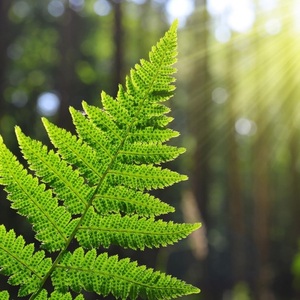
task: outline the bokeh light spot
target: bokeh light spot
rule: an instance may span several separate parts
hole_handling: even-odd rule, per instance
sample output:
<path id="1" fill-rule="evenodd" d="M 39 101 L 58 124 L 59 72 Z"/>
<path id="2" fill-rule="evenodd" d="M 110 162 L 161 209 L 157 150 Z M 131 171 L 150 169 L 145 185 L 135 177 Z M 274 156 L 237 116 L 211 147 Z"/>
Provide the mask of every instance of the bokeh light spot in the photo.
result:
<path id="1" fill-rule="evenodd" d="M 228 27 L 222 26 L 218 26 L 215 30 L 214 34 L 217 41 L 222 42 L 220 43 L 225 43 L 229 41 L 231 37 L 231 33 Z"/>
<path id="2" fill-rule="evenodd" d="M 110 3 L 108 1 L 104 0 L 97 0 L 94 4 L 94 11 L 100 16 L 105 16 L 109 14 L 112 8 Z"/>
<path id="3" fill-rule="evenodd" d="M 255 134 L 257 129 L 256 124 L 252 121 L 246 118 L 241 118 L 237 120 L 235 124 L 235 129 L 237 133 L 241 135 L 248 136 Z"/>
<path id="4" fill-rule="evenodd" d="M 274 9 L 275 9 L 278 4 L 277 2 L 279 1 L 276 0 L 260 0 L 259 3 L 261 8 L 266 11 L 270 11 Z"/>
<path id="5" fill-rule="evenodd" d="M 26 17 L 27 17 L 30 12 L 30 8 L 29 4 L 25 1 L 17 1 L 19 2 L 15 2 L 12 9 L 14 14 L 18 17 L 22 19 Z"/>
<path id="6" fill-rule="evenodd" d="M 174 19 L 178 19 L 179 21 L 179 26 L 183 26 L 186 22 L 186 18 L 193 12 L 194 8 L 194 2 L 193 2 L 189 0 L 182 1 L 174 0 L 169 0 L 166 5 L 166 9 L 168 16 L 169 21 L 173 23 Z"/>
<path id="7" fill-rule="evenodd" d="M 37 109 L 40 115 L 48 116 L 52 116 L 56 114 L 59 108 L 60 104 L 60 100 L 56 93 L 52 92 L 46 92 L 41 94 L 40 94 L 37 100 Z"/>
<path id="8" fill-rule="evenodd" d="M 64 4 L 61 1 L 57 0 L 52 0 L 48 5 L 48 10 L 49 14 L 53 16 L 54 17 L 59 17 L 63 15 L 65 10 Z"/>
<path id="9" fill-rule="evenodd" d="M 218 15 L 223 13 L 226 9 L 229 3 L 228 4 L 228 0 L 221 0 L 223 1 L 217 0 L 208 0 L 207 3 L 207 8 L 210 14 L 214 15 Z"/>
<path id="10" fill-rule="evenodd" d="M 226 89 L 221 87 L 218 87 L 214 89 L 212 93 L 212 99 L 215 103 L 220 104 L 224 103 L 228 98 L 228 93 Z"/>
<path id="11" fill-rule="evenodd" d="M 248 5 L 242 1 L 237 5 L 233 6 L 231 11 L 228 17 L 228 24 L 232 30 L 239 32 L 245 32 L 251 29 L 254 23 L 255 19 L 255 15 L 254 10 L 250 7 L 252 6 Z"/>
<path id="12" fill-rule="evenodd" d="M 136 3 L 134 4 L 142 5 L 146 3 L 146 0 L 132 0 L 130 1 Z"/>
<path id="13" fill-rule="evenodd" d="M 69 0 L 69 5 L 73 10 L 77 11 L 81 11 L 84 7 L 85 1 L 83 0 Z"/>

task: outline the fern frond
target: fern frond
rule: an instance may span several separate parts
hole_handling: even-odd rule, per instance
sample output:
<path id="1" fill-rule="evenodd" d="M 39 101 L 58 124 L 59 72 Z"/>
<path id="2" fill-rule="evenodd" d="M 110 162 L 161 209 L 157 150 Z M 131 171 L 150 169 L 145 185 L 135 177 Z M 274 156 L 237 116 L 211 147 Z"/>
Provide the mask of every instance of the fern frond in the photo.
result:
<path id="1" fill-rule="evenodd" d="M 46 119 L 42 118 L 43 123 L 50 139 L 54 146 L 58 148 L 58 152 L 64 160 L 68 162 L 71 165 L 76 167 L 81 175 L 84 177 L 89 185 L 96 185 L 105 172 L 106 163 L 102 161 L 102 158 L 97 156 L 97 152 L 92 148 L 86 144 L 83 140 L 72 134 L 64 129 L 58 127 L 50 122 Z"/>
<path id="2" fill-rule="evenodd" d="M 124 149 L 120 149 L 118 158 L 121 162 L 129 164 L 136 163 L 149 163 L 158 164 L 172 160 L 181 154 L 185 152 L 185 149 L 166 145 L 156 141 L 151 143 L 140 142 L 132 143 L 125 142 Z M 78 134 L 89 146 L 98 150 L 98 154 L 104 161 L 104 156 L 108 163 L 113 158 L 114 154 L 117 150 L 118 142 L 120 143 L 121 141 L 120 137 L 114 136 L 103 131 L 79 112 L 71 107 L 70 111 Z"/>
<path id="3" fill-rule="evenodd" d="M 78 171 L 74 170 L 52 150 L 48 151 L 47 147 L 42 144 L 41 142 L 33 140 L 22 133 L 20 128 L 16 126 L 16 134 L 20 147 L 25 158 L 29 164 L 29 168 L 35 172 L 37 176 L 39 176 L 43 182 L 48 183 L 58 198 L 64 201 L 65 205 L 72 214 L 77 214 L 82 213 L 87 206 L 87 200 L 93 191 L 88 185 L 84 184 L 84 179 L 80 177 Z"/>
<path id="4" fill-rule="evenodd" d="M 124 186 L 135 189 L 142 190 L 146 189 L 147 190 L 162 188 L 173 185 L 175 183 L 185 180 L 187 180 L 187 176 L 178 174 L 177 172 L 171 171 L 167 169 L 162 169 L 161 167 L 157 167 L 150 165 L 136 165 L 118 164 L 116 163 L 113 169 L 109 170 L 107 175 L 107 179 L 110 184 L 115 185 L 122 183 Z"/>
<path id="5" fill-rule="evenodd" d="M 179 132 L 167 128 L 165 129 L 157 129 L 150 127 L 146 127 L 141 130 L 142 129 L 137 129 L 133 132 L 129 134 L 128 139 L 127 138 L 128 143 L 140 142 L 143 143 L 147 142 L 152 143 L 156 143 L 158 142 L 163 143 L 168 141 L 171 139 L 179 136 Z"/>
<path id="6" fill-rule="evenodd" d="M 70 213 L 62 206 L 58 206 L 58 200 L 54 198 L 50 190 L 46 190 L 44 185 L 39 183 L 37 179 L 27 172 L 12 153 L 7 148 L 3 142 L 2 136 L 0 138 L 0 183 L 5 186 L 5 190 L 8 192 L 8 198 L 12 203 L 12 208 L 18 211 L 19 214 L 28 217 L 29 221 L 33 224 L 33 228 L 36 232 L 36 238 L 43 243 L 43 247 L 50 251 L 54 251 L 62 249 L 66 242 L 70 233 L 74 230 L 75 224 L 74 219 L 72 222 Z"/>
<path id="7" fill-rule="evenodd" d="M 44 251 L 39 251 L 34 253 L 34 245 L 32 244 L 26 245 L 22 236 L 16 237 L 15 232 L 11 230 L 7 232 L 4 225 L 0 225 L 0 251 L 1 273 L 10 277 L 8 281 L 11 285 L 20 285 L 19 296 L 24 296 L 33 292 L 38 288 L 43 277 L 49 270 L 52 264 L 51 258 L 45 258 Z M 6 294 L 4 291 L 3 293 L 4 297 Z"/>
<path id="8" fill-rule="evenodd" d="M 118 245 L 124 248 L 139 249 L 144 250 L 145 247 L 151 248 L 170 245 L 188 236 L 193 231 L 199 228 L 201 224 L 176 224 L 172 222 L 165 222 L 161 220 L 156 221 L 152 218 L 147 219 L 138 217 L 137 215 L 131 216 L 123 216 L 116 214 L 104 216 L 100 216 L 91 208 L 87 213 L 83 222 L 79 227 L 76 237 L 80 245 L 86 248 L 97 248 L 101 246 L 108 248 L 112 244 Z"/>
<path id="9" fill-rule="evenodd" d="M 99 129 L 92 123 L 88 121 L 86 117 L 76 110 L 70 106 L 70 112 L 79 137 L 84 141 L 90 146 L 97 151 L 97 153 L 101 158 L 103 163 L 109 164 L 112 159 L 113 159 L 114 155 L 113 155 L 117 150 L 118 143 L 120 143 L 121 139 L 118 140 L 116 137 L 111 134 L 104 132 Z"/>
<path id="10" fill-rule="evenodd" d="M 70 288 L 75 292 L 79 292 L 83 289 L 89 291 L 93 291 L 99 294 L 106 296 L 111 292 L 116 298 L 127 299 L 136 299 L 139 295 L 144 299 L 154 300 L 163 299 L 170 299 L 189 294 L 198 292 L 200 290 L 175 278 L 157 271 L 156 272 L 143 266 L 138 266 L 136 262 L 132 262 L 127 258 L 119 260 L 117 256 L 108 256 L 106 252 L 98 256 L 95 249 L 89 251 L 85 253 L 82 248 L 78 248 L 72 253 L 66 253 L 61 260 L 52 276 L 52 282 L 56 289 L 65 292 Z"/>
<path id="11" fill-rule="evenodd" d="M 50 258 L 46 258 L 43 251 L 34 252 L 34 245 L 26 245 L 22 237 L 16 237 L 13 231 L 7 232 L 4 226 L 0 226 L 0 266 L 3 274 L 9 276 L 9 284 L 20 286 L 19 296 L 31 295 L 30 300 L 73 300 L 70 290 L 79 293 L 83 290 L 96 292 L 105 296 L 111 293 L 117 298 L 123 299 L 140 297 L 150 299 L 170 299 L 193 293 L 199 293 L 198 289 L 176 278 L 151 270 L 127 259 L 120 259 L 116 256 L 109 257 L 107 253 L 97 255 L 95 248 L 106 247 L 116 244 L 124 248 L 139 249 L 160 247 L 175 243 L 200 227 L 200 223 L 192 224 L 179 224 L 164 221 L 154 218 L 160 215 L 174 211 L 173 207 L 149 194 L 151 190 L 164 188 L 187 179 L 186 176 L 162 167 L 162 163 L 173 160 L 186 150 L 183 148 L 167 145 L 166 142 L 180 134 L 165 127 L 173 118 L 167 115 L 171 110 L 163 103 L 172 97 L 175 68 L 171 65 L 176 61 L 177 34 L 176 36 L 176 21 L 149 54 L 149 61 L 141 60 L 126 78 L 125 88 L 120 85 L 116 99 L 103 92 L 101 93 L 102 109 L 82 103 L 85 115 L 70 107 L 70 111 L 77 134 L 72 134 L 42 118 L 43 123 L 51 142 L 56 149 L 49 149 L 40 142 L 27 137 L 18 126 L 15 131 L 24 158 L 28 164 L 29 172 L 18 162 L 16 158 L 6 147 L 0 136 L 0 183 L 4 185 L 13 208 L 31 222 L 42 247 L 49 251 L 59 251 L 53 262 Z M 49 295 L 44 285 L 51 278 L 55 290 Z M 79 245 L 72 254 L 69 250 L 71 243 L 77 240 Z M 0 300 L 9 298 L 8 292 L 0 292 Z M 75 299 L 81 300 L 85 299 L 79 294 Z M 88 252 L 83 248 L 94 248 Z"/>
<path id="12" fill-rule="evenodd" d="M 104 110 L 99 108 L 95 106 L 89 105 L 84 101 L 83 100 L 82 105 L 82 106 L 84 110 L 87 114 L 92 123 L 103 132 L 108 132 L 109 136 L 118 140 L 122 140 L 122 137 L 123 131 L 120 131 L 120 129 L 109 114 L 107 114 Z"/>
<path id="13" fill-rule="evenodd" d="M 124 212 L 131 213 L 135 212 L 138 214 L 146 216 L 157 215 L 174 211 L 174 209 L 167 204 L 147 194 L 142 194 L 128 188 L 114 184 L 102 184 L 101 191 L 95 195 L 95 199 L 93 203 L 98 212 L 104 214 L 108 212 Z M 43 122 L 50 138 L 52 142 L 58 149 L 58 153 L 67 161 L 72 165 L 76 165 L 80 173 L 87 178 L 87 182 L 93 183 L 97 183 L 104 172 L 104 168 L 105 164 L 101 161 L 101 157 L 97 156 L 96 152 L 82 140 L 73 135 L 65 130 L 58 127 L 51 123 L 47 120 L 43 118 Z M 110 181 L 114 181 L 112 177 Z M 178 175 L 176 175 L 177 179 L 178 180 Z"/>
<path id="14" fill-rule="evenodd" d="M 144 193 L 131 189 L 119 185 L 114 187 L 108 184 L 103 184 L 99 192 L 95 195 L 94 200 L 94 206 L 96 210 L 99 214 L 104 215 L 108 213 L 117 213 L 122 212 L 130 215 L 134 213 L 140 216 L 148 217 L 161 215 L 169 213 L 174 212 L 174 208 L 166 203 L 163 202 L 148 193 Z"/>
<path id="15" fill-rule="evenodd" d="M 109 115 L 103 110 L 97 107 L 89 105 L 83 100 L 82 105 L 84 110 L 87 114 L 91 122 L 103 132 L 107 132 L 111 134 L 109 135 L 117 139 L 121 139 L 124 132 L 119 129 L 118 127 L 113 121 L 110 115 Z M 156 129 L 151 127 L 147 127 L 142 129 L 138 129 L 128 134 L 128 139 L 130 143 L 135 142 L 148 143 L 163 143 L 171 139 L 179 136 L 179 132 L 173 130 L 168 128 Z M 120 86 L 119 91 L 124 88 Z"/>
<path id="16" fill-rule="evenodd" d="M 173 160 L 181 154 L 185 152 L 185 148 L 179 148 L 171 146 L 160 144 L 162 143 L 145 143 L 137 142 L 135 143 L 127 143 L 124 145 L 124 149 L 120 150 L 120 154 L 119 161 L 123 163 L 130 164 L 136 163 L 139 164 L 158 164 Z"/>
<path id="17" fill-rule="evenodd" d="M 142 166 L 134 166 L 133 163 L 161 163 L 173 159 L 185 151 L 185 149 L 164 145 L 158 143 L 154 144 L 147 144 L 143 143 L 135 144 L 125 142 L 123 146 L 123 141 L 119 141 L 119 144 L 114 142 L 107 134 L 100 131 L 97 135 L 97 128 L 90 121 L 77 111 L 71 108 L 71 112 L 76 129 L 80 137 L 88 143 L 92 147 L 98 150 L 98 155 L 107 162 L 107 167 L 110 168 L 111 162 L 116 160 L 116 163 L 112 166 L 113 170 L 108 171 L 109 174 L 118 174 L 118 179 L 115 185 L 122 182 L 122 185 L 137 189 L 152 189 L 161 188 L 186 179 L 186 176 L 182 176 L 176 173 L 171 171 L 144 165 Z M 133 179 L 127 184 L 127 178 Z M 123 111 L 119 112 L 123 116 Z M 166 181 L 167 177 L 170 181 Z"/>

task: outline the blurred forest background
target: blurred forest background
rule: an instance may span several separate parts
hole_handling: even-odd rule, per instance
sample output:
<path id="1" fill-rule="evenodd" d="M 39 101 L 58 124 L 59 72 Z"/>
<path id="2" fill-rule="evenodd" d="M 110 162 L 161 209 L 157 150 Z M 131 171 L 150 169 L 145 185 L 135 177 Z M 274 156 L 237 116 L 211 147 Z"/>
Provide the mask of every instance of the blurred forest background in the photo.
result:
<path id="1" fill-rule="evenodd" d="M 190 238 L 171 247 L 141 252 L 134 252 L 110 249 L 121 256 L 129 255 L 143 264 L 168 272 L 201 288 L 202 294 L 183 298 L 189 300 L 247 300 L 300 299 L 300 259 L 299 248 L 300 226 L 300 42 L 300 0 L 101 0 L 0 0 L 0 132 L 9 148 L 20 157 L 14 134 L 14 125 L 20 125 L 26 134 L 49 144 L 40 120 L 45 115 L 58 125 L 73 131 L 68 109 L 71 104 L 78 110 L 83 99 L 92 104 L 99 105 L 99 96 L 101 89 L 115 97 L 118 83 L 123 83 L 125 76 L 138 60 L 146 57 L 151 47 L 163 34 L 175 18 L 179 18 L 179 56 L 176 95 L 170 103 L 175 120 L 171 126 L 182 133 L 176 142 L 189 150 L 170 167 L 190 176 L 189 182 L 156 193 L 164 200 L 177 208 L 177 213 L 166 217 L 178 221 L 203 221 L 203 227 Z M 30 224 L 10 209 L 5 193 L 1 192 L 0 221 L 24 236 L 34 242 Z M 6 279 L 0 277 L 0 290 L 6 289 Z"/>

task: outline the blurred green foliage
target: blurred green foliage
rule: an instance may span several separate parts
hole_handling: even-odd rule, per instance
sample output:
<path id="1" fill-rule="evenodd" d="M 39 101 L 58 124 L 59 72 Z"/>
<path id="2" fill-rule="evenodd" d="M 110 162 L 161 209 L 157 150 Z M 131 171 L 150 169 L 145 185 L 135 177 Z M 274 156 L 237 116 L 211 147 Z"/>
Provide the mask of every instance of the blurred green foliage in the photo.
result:
<path id="1" fill-rule="evenodd" d="M 300 81 L 299 1 L 269 0 L 222 1 L 198 0 L 81 1 L 77 0 L 62 1 L 2 0 L 0 7 L 0 131 L 9 147 L 17 152 L 13 130 L 15 124 L 20 125 L 28 135 L 44 140 L 45 136 L 39 120 L 41 112 L 37 106 L 37 100 L 42 93 L 51 92 L 59 96 L 60 104 L 58 112 L 49 118 L 72 131 L 67 109 L 70 104 L 79 110 L 82 98 L 92 104 L 99 101 L 99 92 L 103 89 L 114 97 L 116 85 L 136 62 L 147 53 L 149 48 L 162 34 L 168 26 L 170 2 L 177 5 L 180 13 L 184 12 L 184 3 L 193 3 L 194 11 L 188 14 L 186 21 L 180 20 L 177 88 L 172 110 L 176 121 L 171 127 L 181 129 L 181 142 L 188 150 L 176 167 L 190 176 L 190 184 L 180 185 L 173 195 L 163 192 L 163 199 L 176 199 L 178 207 L 182 202 L 182 214 L 175 218 L 203 219 L 206 230 L 189 242 L 159 254 L 157 260 L 159 267 L 202 288 L 202 299 L 233 299 L 235 293 L 247 295 L 251 299 L 300 299 L 300 291 L 294 283 L 298 275 L 293 266 L 297 265 L 298 242 L 300 234 L 300 143 L 300 122 L 299 111 Z M 140 262 L 151 260 L 154 267 L 157 254 L 147 253 L 139 258 Z M 1 211 L 5 211 L 6 201 L 0 201 Z M 20 233 L 27 228 L 20 223 Z M 14 220 L 14 216 L 7 214 L 7 218 Z M 238 286 L 243 281 L 245 289 Z"/>

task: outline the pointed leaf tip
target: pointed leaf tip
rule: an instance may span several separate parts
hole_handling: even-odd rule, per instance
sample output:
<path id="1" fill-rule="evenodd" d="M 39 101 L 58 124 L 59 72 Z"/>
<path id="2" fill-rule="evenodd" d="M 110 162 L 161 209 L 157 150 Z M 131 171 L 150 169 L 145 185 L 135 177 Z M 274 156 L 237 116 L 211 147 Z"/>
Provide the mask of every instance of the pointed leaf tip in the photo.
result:
<path id="1" fill-rule="evenodd" d="M 187 181 L 188 180 L 188 176 L 186 175 L 181 175 L 181 180 L 183 181 Z"/>
<path id="2" fill-rule="evenodd" d="M 15 133 L 18 138 L 18 135 L 22 133 L 22 131 L 20 127 L 19 126 L 15 126 Z"/>
<path id="3" fill-rule="evenodd" d="M 170 29 L 173 30 L 177 30 L 179 23 L 178 19 L 175 19 L 171 25 Z"/>
<path id="4" fill-rule="evenodd" d="M 198 222 L 194 224 L 195 228 L 194 226 L 194 230 L 196 230 L 202 227 L 202 223 L 200 222 Z"/>
<path id="5" fill-rule="evenodd" d="M 193 294 L 197 294 L 201 292 L 202 291 L 198 288 L 194 287 L 194 288 L 192 292 Z"/>

